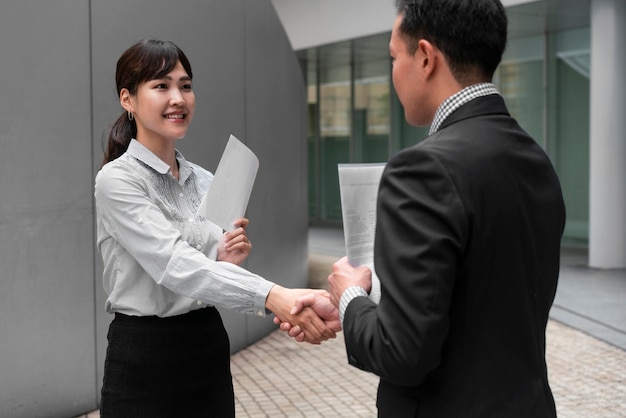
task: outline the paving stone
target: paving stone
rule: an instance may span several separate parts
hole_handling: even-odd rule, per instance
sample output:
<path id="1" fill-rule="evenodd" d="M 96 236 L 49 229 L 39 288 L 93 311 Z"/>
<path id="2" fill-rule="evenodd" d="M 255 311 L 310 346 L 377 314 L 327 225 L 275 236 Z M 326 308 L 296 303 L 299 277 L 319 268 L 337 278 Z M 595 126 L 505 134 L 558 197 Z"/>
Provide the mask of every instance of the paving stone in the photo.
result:
<path id="1" fill-rule="evenodd" d="M 271 400 L 271 405 L 280 410 L 265 408 L 266 417 L 282 416 L 327 417 L 376 417 L 375 401 L 378 377 L 349 366 L 346 359 L 343 334 L 319 346 L 297 343 L 280 331 L 275 331 L 257 343 L 232 356 L 233 381 L 237 400 L 236 417 L 241 418 L 251 418 L 257 416 L 250 413 L 248 405 Z M 626 352 L 574 329 L 555 321 L 549 321 L 547 332 L 547 350 L 546 354 L 550 383 L 553 390 L 559 418 L 626 417 Z M 261 362 L 263 366 L 252 362 Z M 257 375 L 262 369 L 262 376 Z"/>

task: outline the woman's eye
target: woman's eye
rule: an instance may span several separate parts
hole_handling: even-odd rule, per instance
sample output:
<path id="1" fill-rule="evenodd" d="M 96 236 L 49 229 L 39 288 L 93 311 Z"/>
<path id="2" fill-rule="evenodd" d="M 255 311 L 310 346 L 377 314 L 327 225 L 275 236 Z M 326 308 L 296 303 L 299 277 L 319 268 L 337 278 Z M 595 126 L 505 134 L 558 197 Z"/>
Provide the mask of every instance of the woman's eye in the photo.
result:
<path id="1" fill-rule="evenodd" d="M 183 84 L 183 89 L 188 90 L 192 90 L 192 85 L 190 84 L 185 84 L 184 86 Z"/>
<path id="2" fill-rule="evenodd" d="M 167 87 L 168 86 L 164 83 L 160 83 L 155 86 L 156 89 L 166 89 Z"/>

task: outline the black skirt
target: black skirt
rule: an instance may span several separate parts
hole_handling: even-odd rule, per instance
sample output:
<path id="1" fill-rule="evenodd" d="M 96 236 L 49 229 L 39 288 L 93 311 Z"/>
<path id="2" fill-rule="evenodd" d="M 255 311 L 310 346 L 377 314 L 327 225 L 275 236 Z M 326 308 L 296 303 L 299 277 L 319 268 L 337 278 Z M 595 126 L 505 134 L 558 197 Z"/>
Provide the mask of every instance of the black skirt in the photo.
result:
<path id="1" fill-rule="evenodd" d="M 235 411 L 230 362 L 229 340 L 218 311 L 214 308 L 205 308 L 183 315 L 165 318 L 128 316 L 117 313 L 109 328 L 100 413 L 102 418 L 130 417 L 134 418 L 151 417 L 234 417 Z"/>

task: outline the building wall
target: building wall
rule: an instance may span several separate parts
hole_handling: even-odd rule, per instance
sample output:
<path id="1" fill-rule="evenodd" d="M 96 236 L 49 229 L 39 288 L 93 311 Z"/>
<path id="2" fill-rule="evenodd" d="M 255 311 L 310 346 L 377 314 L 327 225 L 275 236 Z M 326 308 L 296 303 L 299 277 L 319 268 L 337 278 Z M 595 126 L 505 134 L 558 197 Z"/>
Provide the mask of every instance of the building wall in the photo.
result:
<path id="1" fill-rule="evenodd" d="M 56 0 L 23 0 L 0 5 L 0 49 L 3 53 L 0 80 L 0 240 L 0 417 L 71 417 L 98 407 L 107 330 L 111 316 L 104 312 L 104 294 L 101 283 L 101 262 L 95 246 L 93 194 L 93 180 L 102 160 L 102 147 L 108 126 L 121 112 L 114 88 L 115 61 L 127 47 L 144 36 L 171 39 L 184 50 L 192 62 L 197 100 L 194 124 L 178 148 L 190 160 L 214 171 L 231 132 L 258 154 L 261 164 L 247 214 L 251 221 L 249 235 L 255 247 L 246 267 L 270 279 L 293 288 L 306 285 L 307 227 L 306 192 L 305 95 L 301 72 L 283 29 L 269 0 L 181 1 L 174 6 L 163 0 Z M 269 318 L 261 319 L 222 311 L 234 353 L 275 329 Z"/>

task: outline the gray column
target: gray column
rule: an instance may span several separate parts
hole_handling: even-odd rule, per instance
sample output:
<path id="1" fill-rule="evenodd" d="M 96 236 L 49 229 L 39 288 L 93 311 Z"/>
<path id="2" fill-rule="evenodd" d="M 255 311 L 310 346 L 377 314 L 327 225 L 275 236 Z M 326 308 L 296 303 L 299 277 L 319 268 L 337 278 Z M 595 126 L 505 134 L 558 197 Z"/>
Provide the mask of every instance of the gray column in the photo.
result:
<path id="1" fill-rule="evenodd" d="M 626 37 L 626 0 L 591 0 L 591 37 L 590 128 L 590 210 L 589 263 L 591 267 L 606 268 L 626 268 L 626 73 L 626 55 L 624 51 L 624 41 Z"/>

